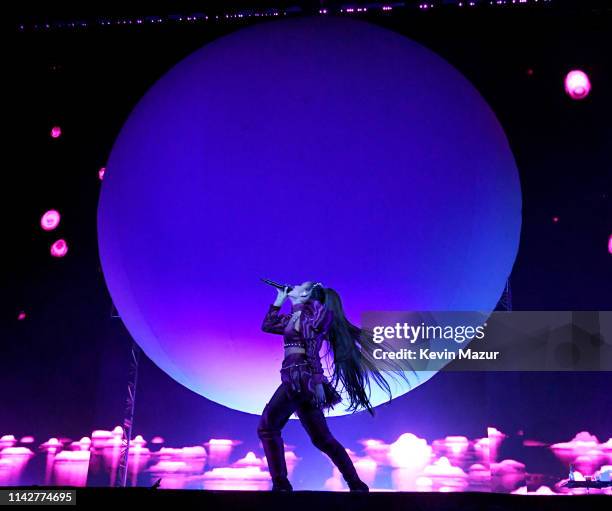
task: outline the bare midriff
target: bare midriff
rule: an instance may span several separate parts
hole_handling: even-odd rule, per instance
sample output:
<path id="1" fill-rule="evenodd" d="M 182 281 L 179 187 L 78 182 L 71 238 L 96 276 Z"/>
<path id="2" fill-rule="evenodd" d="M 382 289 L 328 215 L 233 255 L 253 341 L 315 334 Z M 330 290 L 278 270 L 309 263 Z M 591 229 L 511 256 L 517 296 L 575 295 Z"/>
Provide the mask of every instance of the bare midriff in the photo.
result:
<path id="1" fill-rule="evenodd" d="M 285 357 L 291 354 L 302 353 L 300 354 L 305 354 L 306 352 L 305 348 L 299 347 L 294 346 L 284 347 L 284 353 Z"/>

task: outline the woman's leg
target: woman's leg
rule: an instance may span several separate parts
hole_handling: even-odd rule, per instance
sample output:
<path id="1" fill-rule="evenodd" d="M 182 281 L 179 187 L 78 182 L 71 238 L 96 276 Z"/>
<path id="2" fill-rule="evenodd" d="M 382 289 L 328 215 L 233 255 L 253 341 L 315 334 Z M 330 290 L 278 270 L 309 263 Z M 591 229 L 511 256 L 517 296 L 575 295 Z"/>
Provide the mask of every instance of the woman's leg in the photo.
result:
<path id="1" fill-rule="evenodd" d="M 291 490 L 291 486 L 288 480 L 283 441 L 281 431 L 286 424 L 293 412 L 296 410 L 297 404 L 287 396 L 285 387 L 282 383 L 276 390 L 269 402 L 265 406 L 260 419 L 257 430 L 260 439 L 266 456 L 270 475 L 274 484 L 272 489 L 280 489 Z"/>
<path id="2" fill-rule="evenodd" d="M 297 409 L 297 414 L 303 426 L 307 432 L 312 442 L 318 449 L 327 454 L 339 470 L 352 491 L 368 491 L 367 485 L 361 481 L 355 468 L 353 463 L 345 449 L 335 437 L 331 433 L 328 427 L 326 419 L 322 411 L 307 401 L 300 404 Z"/>

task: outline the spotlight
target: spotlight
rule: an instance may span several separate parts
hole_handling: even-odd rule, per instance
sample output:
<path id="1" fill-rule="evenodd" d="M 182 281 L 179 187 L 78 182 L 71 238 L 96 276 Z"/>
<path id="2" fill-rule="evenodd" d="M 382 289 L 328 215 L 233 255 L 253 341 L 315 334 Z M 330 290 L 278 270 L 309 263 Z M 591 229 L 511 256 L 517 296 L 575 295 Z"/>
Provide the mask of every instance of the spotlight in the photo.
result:
<path id="1" fill-rule="evenodd" d="M 103 180 L 105 173 L 106 169 L 105 167 L 101 167 L 98 172 L 98 176 L 100 180 Z"/>
<path id="2" fill-rule="evenodd" d="M 55 139 L 59 138 L 61 136 L 62 132 L 61 128 L 58 126 L 53 126 L 50 132 L 50 136 Z"/>
<path id="3" fill-rule="evenodd" d="M 59 239 L 53 243 L 51 247 L 50 252 L 53 257 L 64 257 L 68 250 L 68 245 L 64 239 Z"/>
<path id="4" fill-rule="evenodd" d="M 58 211 L 54 210 L 50 210 L 45 212 L 41 218 L 40 224 L 43 230 L 48 231 L 55 229 L 58 225 L 60 221 L 60 215 Z"/>
<path id="5" fill-rule="evenodd" d="M 589 94 L 591 87 L 590 81 L 586 73 L 580 70 L 572 70 L 566 75 L 564 84 L 566 93 L 574 100 L 580 100 L 585 98 Z"/>

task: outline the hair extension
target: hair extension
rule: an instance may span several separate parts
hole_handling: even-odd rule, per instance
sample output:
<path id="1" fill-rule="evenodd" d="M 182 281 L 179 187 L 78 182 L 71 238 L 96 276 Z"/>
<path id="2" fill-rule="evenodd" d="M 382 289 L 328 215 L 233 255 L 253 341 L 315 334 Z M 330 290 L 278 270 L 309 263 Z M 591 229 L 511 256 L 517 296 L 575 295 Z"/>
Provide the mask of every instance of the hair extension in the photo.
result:
<path id="1" fill-rule="evenodd" d="M 310 300 L 317 300 L 334 313 L 333 320 L 328 333 L 328 342 L 333 352 L 333 366 L 331 382 L 336 388 L 339 382 L 348 395 L 349 404 L 346 410 L 352 413 L 365 408 L 373 417 L 375 411 L 370 401 L 371 385 L 371 379 L 392 399 L 392 394 L 389 384 L 381 372 L 390 373 L 394 379 L 396 374 L 406 382 L 410 383 L 401 365 L 393 360 L 387 359 L 380 360 L 374 359 L 369 349 L 364 349 L 364 345 L 372 345 L 373 333 L 369 330 L 357 327 L 346 318 L 339 295 L 334 289 L 325 287 L 317 281 L 311 288 Z M 388 341 L 384 341 L 377 346 L 383 349 L 389 349 Z"/>

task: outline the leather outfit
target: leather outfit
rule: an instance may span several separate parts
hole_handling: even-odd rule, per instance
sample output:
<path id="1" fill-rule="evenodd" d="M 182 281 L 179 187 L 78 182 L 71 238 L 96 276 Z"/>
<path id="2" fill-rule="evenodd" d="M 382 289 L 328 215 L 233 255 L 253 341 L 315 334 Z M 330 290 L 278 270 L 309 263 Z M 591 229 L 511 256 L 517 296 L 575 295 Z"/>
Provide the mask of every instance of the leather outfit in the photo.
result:
<path id="1" fill-rule="evenodd" d="M 326 338 L 333 321 L 333 312 L 316 300 L 308 300 L 305 304 L 292 304 L 292 314 L 280 314 L 280 306 L 270 305 L 262 325 L 262 331 L 283 335 L 285 345 L 303 346 L 306 353 L 291 353 L 284 358 L 281 369 L 281 382 L 262 412 L 257 431 L 263 446 L 273 484 L 273 490 L 291 491 L 292 487 L 288 480 L 281 431 L 291 416 L 295 412 L 314 445 L 329 456 L 332 461 L 338 468 L 352 491 L 368 491 L 367 486 L 361 481 L 347 452 L 329 430 L 323 411 L 341 402 L 341 396 L 324 375 L 319 354 L 323 339 Z M 315 402 L 315 384 L 323 384 L 325 399 L 322 405 L 318 406 Z M 295 330 L 295 324 L 298 320 L 295 314 L 300 309 L 299 322 L 299 330 Z"/>

